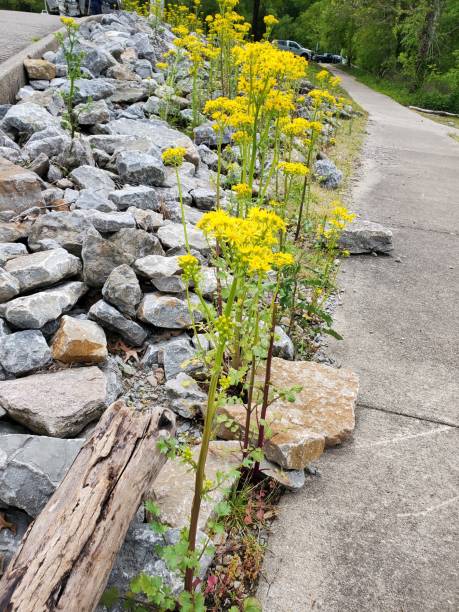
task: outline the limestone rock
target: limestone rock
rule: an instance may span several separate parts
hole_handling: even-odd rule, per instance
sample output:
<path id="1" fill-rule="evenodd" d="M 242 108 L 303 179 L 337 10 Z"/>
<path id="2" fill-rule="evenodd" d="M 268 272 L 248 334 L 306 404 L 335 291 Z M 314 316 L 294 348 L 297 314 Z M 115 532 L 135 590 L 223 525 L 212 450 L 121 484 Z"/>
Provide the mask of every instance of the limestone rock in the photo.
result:
<path id="1" fill-rule="evenodd" d="M 144 230 L 148 232 L 153 232 L 166 223 L 162 214 L 155 212 L 152 210 L 145 210 L 138 208 L 130 207 L 127 212 L 131 213 L 134 217 L 136 222 L 137 227 Z"/>
<path id="2" fill-rule="evenodd" d="M 28 229 L 29 225 L 25 223 L 8 223 L 0 222 L 0 242 L 14 242 L 23 238 L 26 238 L 28 234 Z"/>
<path id="3" fill-rule="evenodd" d="M 135 207 L 139 209 L 152 210 L 157 212 L 161 210 L 161 204 L 158 198 L 156 190 L 145 185 L 126 185 L 123 189 L 115 191 L 109 194 L 109 198 L 117 206 L 118 210 L 124 210 L 130 207 Z"/>
<path id="4" fill-rule="evenodd" d="M 76 209 L 88 211 L 98 211 L 106 213 L 117 211 L 116 206 L 109 200 L 105 191 L 99 191 L 89 188 L 85 188 L 78 193 L 73 206 Z"/>
<path id="5" fill-rule="evenodd" d="M 76 255 L 80 255 L 85 234 L 88 229 L 93 227 L 90 220 L 86 217 L 72 213 L 60 212 L 53 212 L 40 216 L 31 227 L 29 238 L 29 246 L 33 251 L 40 241 L 47 239 L 55 241 L 72 254 Z"/>
<path id="6" fill-rule="evenodd" d="M 185 247 L 185 239 L 183 226 L 179 223 L 172 223 L 160 227 L 157 234 L 160 241 L 166 249 Z M 202 231 L 187 223 L 187 232 L 190 248 L 205 253 L 209 253 L 209 244 Z"/>
<path id="7" fill-rule="evenodd" d="M 56 68 L 54 64 L 45 60 L 40 59 L 36 59 L 26 58 L 24 61 L 24 66 L 26 70 L 29 80 L 41 79 L 50 80 L 56 78 Z"/>
<path id="8" fill-rule="evenodd" d="M 4 265 L 8 261 L 17 257 L 21 255 L 25 255 L 28 253 L 27 249 L 25 245 L 21 243 L 7 243 L 0 243 L 0 265 Z"/>
<path id="9" fill-rule="evenodd" d="M 75 112 L 78 119 L 78 123 L 84 126 L 88 126 L 106 123 L 110 120 L 110 114 L 109 109 L 105 100 L 101 100 L 91 103 L 89 106 L 85 105 L 80 105 L 75 108 Z"/>
<path id="10" fill-rule="evenodd" d="M 83 240 L 82 252 L 84 279 L 90 286 L 97 287 L 102 287 L 109 276 L 113 269 L 123 264 L 130 264 L 133 258 L 123 250 L 122 245 L 119 246 L 111 241 L 103 239 L 101 235 L 92 227 L 86 233 Z"/>
<path id="11" fill-rule="evenodd" d="M 183 329 L 191 326 L 192 323 L 186 300 L 181 299 L 177 297 L 155 293 L 145 294 L 137 310 L 137 315 L 139 319 L 156 327 L 170 329 Z M 203 317 L 197 309 L 194 313 L 195 321 L 200 321 Z"/>
<path id="12" fill-rule="evenodd" d="M 61 320 L 59 329 L 56 334 L 52 344 L 52 353 L 55 360 L 65 363 L 77 363 L 94 364 L 104 362 L 108 355 L 106 338 L 103 329 L 94 322 L 88 320 L 80 319 L 64 315 Z"/>
<path id="13" fill-rule="evenodd" d="M 25 374 L 46 366 L 51 362 L 51 353 L 44 337 L 41 332 L 34 330 L 29 330 L 18 332 L 0 337 L 0 364 L 5 372 L 11 375 L 18 376 Z"/>
<path id="14" fill-rule="evenodd" d="M 114 191 L 116 187 L 114 182 L 108 173 L 104 170 L 86 165 L 82 165 L 75 169 L 70 173 L 69 178 L 81 189 L 91 189 L 108 193 Z"/>
<path id="15" fill-rule="evenodd" d="M 341 183 L 343 175 L 341 171 L 337 169 L 336 165 L 332 161 L 328 159 L 322 159 L 324 160 L 319 160 L 315 163 L 314 170 L 319 179 L 320 184 L 327 189 L 337 189 Z"/>
<path id="16" fill-rule="evenodd" d="M 170 406 L 173 411 L 185 418 L 191 419 L 204 412 L 203 407 L 207 400 L 207 396 L 199 387 L 195 380 L 181 371 L 176 377 L 170 379 L 166 382 L 165 386 L 170 402 Z"/>
<path id="17" fill-rule="evenodd" d="M 149 279 L 158 291 L 162 292 L 181 293 L 186 289 L 185 284 L 181 278 L 182 270 L 179 264 L 179 257 L 166 257 L 158 255 L 151 255 L 135 261 L 134 266 L 136 270 L 140 275 Z"/>
<path id="18" fill-rule="evenodd" d="M 18 280 L 6 271 L 0 268 L 0 303 L 6 302 L 10 300 L 19 294 L 20 290 L 20 286 Z"/>
<path id="19" fill-rule="evenodd" d="M 216 190 L 209 188 L 197 188 L 190 191 L 192 197 L 193 203 L 198 209 L 205 210 L 211 210 L 215 208 L 216 200 Z"/>
<path id="20" fill-rule="evenodd" d="M 308 362 L 288 362 L 278 358 L 273 358 L 271 383 L 275 388 L 284 389 L 300 386 L 302 390 L 296 393 L 296 398 L 294 402 L 278 399 L 271 404 L 266 418 L 273 435 L 265 442 L 265 457 L 285 469 L 302 469 L 321 455 L 324 445 L 331 446 L 341 443 L 351 435 L 355 424 L 354 409 L 358 391 L 358 378 L 353 372 L 343 369 L 338 370 L 325 365 Z M 245 409 L 241 406 L 225 406 L 223 413 L 240 426 L 238 432 L 232 432 L 226 427 L 220 428 L 219 435 L 226 439 L 239 437 L 245 421 Z M 262 372 L 256 377 L 262 380 Z"/>
<path id="21" fill-rule="evenodd" d="M 295 355 L 294 345 L 291 339 L 284 330 L 281 326 L 275 326 L 275 334 L 273 350 L 274 350 L 274 355 L 288 360 L 293 360 Z"/>
<path id="22" fill-rule="evenodd" d="M 71 309 L 76 303 L 87 291 L 87 286 L 81 282 L 75 281 L 73 282 L 68 282 L 56 287 L 42 291 L 38 293 L 13 299 L 5 305 L 5 317 L 9 323 L 20 329 L 40 329 L 48 322 L 57 319 L 64 313 Z"/>
<path id="23" fill-rule="evenodd" d="M 119 231 L 108 239 L 111 243 L 124 252 L 130 263 L 140 258 L 155 254 L 160 255 L 165 254 L 157 237 L 140 229 L 126 228 Z"/>
<path id="24" fill-rule="evenodd" d="M 123 229 L 136 227 L 135 219 L 129 212 L 104 212 L 97 210 L 91 210 L 83 211 L 79 211 L 74 211 L 75 216 L 83 216 L 90 220 L 93 227 L 98 231 L 104 233 L 109 233 L 116 232 Z"/>
<path id="25" fill-rule="evenodd" d="M 132 185 L 138 185 L 140 184 L 152 186 L 159 186 L 164 183 L 165 175 L 165 167 L 159 155 L 153 155 L 136 151 L 123 151 L 118 154 L 116 161 L 118 173 L 123 181 Z"/>
<path id="26" fill-rule="evenodd" d="M 30 517 L 36 517 L 44 507 L 70 467 L 84 442 L 82 439 L 75 439 L 67 440 L 24 434 L 9 434 L 1 436 L 0 464 L 2 468 L 0 472 L 0 502 L 24 510 Z"/>
<path id="27" fill-rule="evenodd" d="M 28 427 L 33 432 L 54 437 L 72 437 L 79 433 L 86 425 L 98 417 L 106 406 L 107 387 L 105 376 L 98 367 L 83 367 L 33 375 L 17 380 L 0 381 L 0 404 L 13 419 Z"/>
<path id="28" fill-rule="evenodd" d="M 376 252 L 377 253 L 386 253 L 393 250 L 392 231 L 378 223 L 357 219 L 346 226 L 341 235 L 339 245 L 341 249 L 349 251 L 352 254 L 359 254 Z"/>
<path id="29" fill-rule="evenodd" d="M 20 134 L 30 135 L 46 128 L 59 125 L 57 121 L 44 107 L 28 102 L 22 104 L 18 104 L 11 107 L 6 114 L 2 122 L 2 127 L 7 133 L 15 135 Z"/>
<path id="30" fill-rule="evenodd" d="M 129 316 L 135 316 L 137 306 L 142 298 L 142 293 L 139 282 L 135 273 L 130 266 L 124 264 L 114 269 L 110 274 L 102 289 L 102 294 L 105 300 Z"/>
<path id="31" fill-rule="evenodd" d="M 50 286 L 66 278 L 74 276 L 80 272 L 82 267 L 79 259 L 62 248 L 55 249 L 21 256 L 9 261 L 5 265 L 5 270 L 10 274 L 18 281 L 21 292 L 29 291 Z"/>
<path id="32" fill-rule="evenodd" d="M 153 484 L 153 490 L 155 501 L 160 509 L 160 519 L 169 526 L 182 528 L 188 525 L 194 490 L 194 473 L 178 459 L 174 459 L 167 462 Z M 238 442 L 211 441 L 206 466 L 206 477 L 215 481 L 218 471 L 223 473 L 238 469 L 242 460 L 242 452 Z M 199 529 L 204 530 L 208 522 L 212 518 L 215 506 L 225 498 L 224 490 L 231 486 L 237 478 L 237 474 L 233 474 L 231 478 L 225 481 L 224 486 L 211 492 L 208 499 L 202 503 L 199 521 Z M 193 450 L 193 457 L 197 460 L 199 453 L 200 447 L 196 446 Z"/>
<path id="33" fill-rule="evenodd" d="M 35 206 L 43 207 L 43 199 L 41 193 L 41 186 L 39 177 L 34 173 L 30 171 L 12 163 L 6 159 L 0 157 L 0 211 L 11 210 L 17 213 L 21 212 Z"/>
<path id="34" fill-rule="evenodd" d="M 106 99 L 115 93 L 116 89 L 115 85 L 102 78 L 88 79 L 84 78 L 75 80 L 75 103 L 86 103 L 90 100 L 95 101 Z M 62 89 L 65 93 L 69 93 L 69 86 L 68 82 L 64 82 Z"/>
<path id="35" fill-rule="evenodd" d="M 97 322 L 103 327 L 108 330 L 116 333 L 124 339 L 129 344 L 135 346 L 141 346 L 149 334 L 144 328 L 134 321 L 127 318 L 115 308 L 103 300 L 100 300 L 91 307 L 88 314 L 89 318 Z"/>

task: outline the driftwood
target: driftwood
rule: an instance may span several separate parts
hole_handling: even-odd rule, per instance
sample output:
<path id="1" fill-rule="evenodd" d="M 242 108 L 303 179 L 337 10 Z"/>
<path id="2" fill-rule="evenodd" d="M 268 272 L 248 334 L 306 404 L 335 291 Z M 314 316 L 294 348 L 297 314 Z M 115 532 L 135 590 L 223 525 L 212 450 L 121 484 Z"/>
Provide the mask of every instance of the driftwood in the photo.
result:
<path id="1" fill-rule="evenodd" d="M 122 544 L 128 528 L 140 504 L 144 492 L 148 490 L 165 462 L 165 456 L 157 450 L 156 443 L 160 436 L 174 434 L 175 422 L 171 413 L 163 409 L 135 412 L 119 400 L 106 411 L 91 437 L 82 448 L 64 479 L 40 514 L 28 529 L 16 554 L 11 561 L 0 583 L 0 611 L 33 612 L 55 611 L 72 612 L 89 612 L 95 609 L 103 592 L 118 551 Z"/>
<path id="2" fill-rule="evenodd" d="M 459 117 L 459 114 L 457 114 L 445 111 L 438 110 L 434 110 L 426 109 L 414 106 L 409 106 L 410 109 L 420 112 L 428 114 L 433 114 L 441 116 L 450 117 Z"/>

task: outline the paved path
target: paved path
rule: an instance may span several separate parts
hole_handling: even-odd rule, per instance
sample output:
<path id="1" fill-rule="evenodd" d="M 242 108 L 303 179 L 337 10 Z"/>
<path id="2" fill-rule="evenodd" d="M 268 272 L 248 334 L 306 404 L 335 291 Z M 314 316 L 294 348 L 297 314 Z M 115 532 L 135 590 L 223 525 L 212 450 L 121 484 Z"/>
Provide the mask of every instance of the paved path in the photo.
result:
<path id="1" fill-rule="evenodd" d="M 343 291 L 343 304 L 337 311 L 337 326 L 345 341 L 330 343 L 330 351 L 341 365 L 353 368 L 362 378 L 354 440 L 327 452 L 319 463 L 320 477 L 310 478 L 302 493 L 284 495 L 269 547 L 259 592 L 264 612 L 300 612 L 314 610 L 329 612 L 457 612 L 459 608 L 459 488 L 459 144 L 447 135 L 451 129 L 424 118 L 344 75 L 344 87 L 370 114 L 361 178 L 353 187 L 353 207 L 365 217 L 393 228 L 395 249 L 392 257 L 361 257 L 346 259 L 340 281 Z"/>
<path id="2" fill-rule="evenodd" d="M 60 28 L 60 24 L 59 17 L 46 14 L 31 13 L 14 11 L 0 10 L 0 64 L 16 54 L 17 52 L 50 33 Z"/>

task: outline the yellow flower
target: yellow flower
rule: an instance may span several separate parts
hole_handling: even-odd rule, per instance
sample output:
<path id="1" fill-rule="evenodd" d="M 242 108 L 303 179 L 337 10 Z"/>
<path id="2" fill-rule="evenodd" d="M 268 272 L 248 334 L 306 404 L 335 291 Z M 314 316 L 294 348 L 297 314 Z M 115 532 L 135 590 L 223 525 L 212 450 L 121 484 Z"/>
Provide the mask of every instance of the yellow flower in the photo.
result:
<path id="1" fill-rule="evenodd" d="M 299 162 L 289 162 L 283 161 L 278 164 L 278 167 L 284 174 L 292 176 L 306 176 L 310 172 L 308 167 L 304 164 Z"/>
<path id="2" fill-rule="evenodd" d="M 185 156 L 187 152 L 184 147 L 177 147 L 173 148 L 166 149 L 162 154 L 162 159 L 164 164 L 170 166 L 178 167 L 182 165 Z"/>
<path id="3" fill-rule="evenodd" d="M 279 20 L 273 15 L 266 15 L 264 18 L 264 22 L 267 27 L 270 28 L 274 27 L 275 25 L 279 23 Z"/>
<path id="4" fill-rule="evenodd" d="M 331 87 L 337 87 L 341 82 L 341 78 L 337 76 L 333 76 L 335 77 L 330 78 L 329 83 Z"/>
<path id="5" fill-rule="evenodd" d="M 330 76 L 328 71 L 326 70 L 322 70 L 316 75 L 316 79 L 320 82 L 326 79 Z"/>
<path id="6" fill-rule="evenodd" d="M 273 257 L 273 264 L 277 267 L 283 267 L 288 265 L 292 265 L 294 262 L 294 258 L 290 253 L 280 252 L 279 253 L 275 253 Z"/>
<path id="7" fill-rule="evenodd" d="M 158 68 L 160 70 L 166 70 L 168 68 L 168 64 L 165 62 L 157 62 L 156 64 L 156 68 Z"/>
<path id="8" fill-rule="evenodd" d="M 239 198 L 244 199 L 242 198 L 247 198 L 252 196 L 252 189 L 247 184 L 243 183 L 238 183 L 240 184 L 233 185 L 232 190 L 237 196 Z"/>
<path id="9" fill-rule="evenodd" d="M 200 263 L 198 259 L 194 256 L 190 254 L 187 254 L 179 257 L 179 265 L 183 272 L 183 276 L 185 280 L 192 280 L 196 283 L 198 275 L 200 268 Z"/>

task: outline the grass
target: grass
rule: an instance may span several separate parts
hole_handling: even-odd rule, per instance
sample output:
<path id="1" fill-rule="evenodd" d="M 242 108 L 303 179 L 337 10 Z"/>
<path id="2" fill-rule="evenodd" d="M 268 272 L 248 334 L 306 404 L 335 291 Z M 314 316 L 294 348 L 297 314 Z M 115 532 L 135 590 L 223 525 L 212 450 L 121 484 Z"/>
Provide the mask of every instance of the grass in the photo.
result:
<path id="1" fill-rule="evenodd" d="M 405 83 L 378 77 L 356 67 L 340 66 L 340 68 L 353 76 L 359 81 L 378 92 L 389 96 L 404 106 L 415 105 L 416 101 L 414 94 L 410 92 Z"/>

